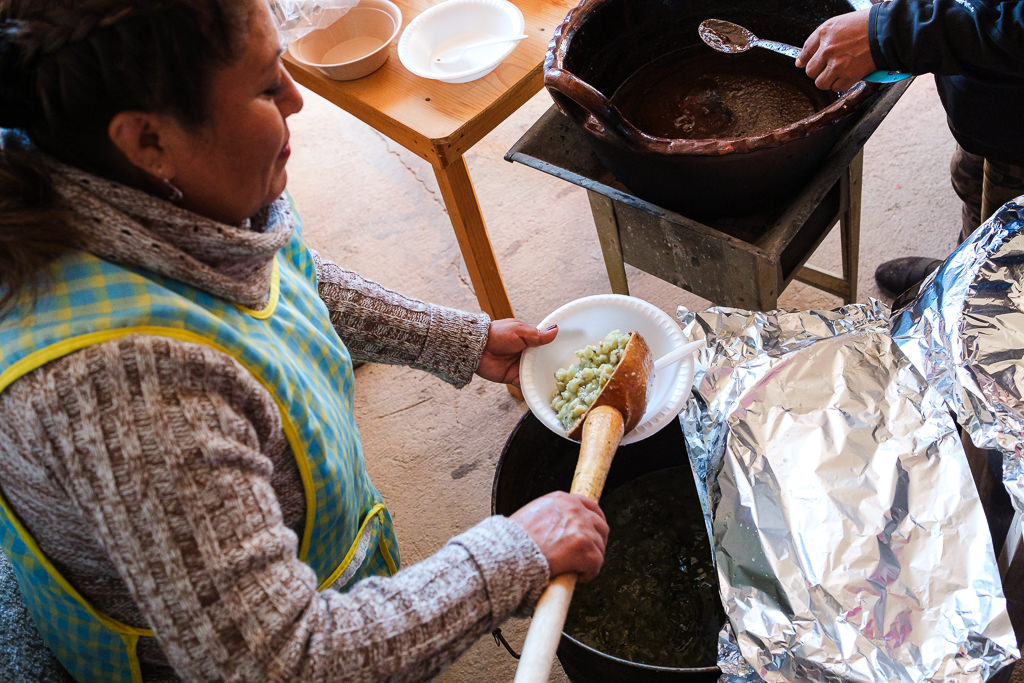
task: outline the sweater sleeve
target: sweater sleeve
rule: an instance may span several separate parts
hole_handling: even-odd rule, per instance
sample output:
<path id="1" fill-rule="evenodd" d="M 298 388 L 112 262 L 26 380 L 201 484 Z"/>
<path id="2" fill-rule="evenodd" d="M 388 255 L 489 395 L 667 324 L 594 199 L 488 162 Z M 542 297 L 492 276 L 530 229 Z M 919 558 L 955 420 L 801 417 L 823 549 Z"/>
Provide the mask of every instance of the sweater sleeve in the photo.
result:
<path id="1" fill-rule="evenodd" d="M 989 82 L 1024 83 L 1024 1 L 1010 2 L 985 2 L 981 0 L 893 0 L 872 5 L 869 15 L 869 41 L 874 61 L 879 68 L 904 70 L 917 74 L 962 75 Z"/>
<path id="2" fill-rule="evenodd" d="M 459 388 L 470 382 L 478 365 L 488 338 L 490 318 L 483 312 L 473 314 L 424 302 L 399 294 L 336 264 L 313 252 L 317 273 L 319 295 L 327 306 L 332 323 L 354 359 L 383 363 L 408 365 L 428 372 Z"/>
<path id="3" fill-rule="evenodd" d="M 274 458 L 291 457 L 280 433 L 282 427 L 271 397 L 235 360 L 207 347 L 169 339 L 135 336 L 86 348 L 31 372 L 0 394 L 0 482 L 9 501 L 47 554 L 54 553 L 67 574 L 83 576 L 98 607 L 118 603 L 118 595 L 104 597 L 102 590 L 124 591 L 143 623 L 151 628 L 168 661 L 183 680 L 335 681 L 346 680 L 420 680 L 435 675 L 480 636 L 517 611 L 529 609 L 547 582 L 547 564 L 536 545 L 517 524 L 503 517 L 491 517 L 447 543 L 438 553 L 385 579 L 365 579 L 346 592 L 317 592 L 314 571 L 297 558 L 297 536 L 284 520 L 275 487 Z M 87 581 L 105 562 L 112 567 L 120 581 Z M 100 558 L 87 566 L 75 566 L 79 556 Z"/>

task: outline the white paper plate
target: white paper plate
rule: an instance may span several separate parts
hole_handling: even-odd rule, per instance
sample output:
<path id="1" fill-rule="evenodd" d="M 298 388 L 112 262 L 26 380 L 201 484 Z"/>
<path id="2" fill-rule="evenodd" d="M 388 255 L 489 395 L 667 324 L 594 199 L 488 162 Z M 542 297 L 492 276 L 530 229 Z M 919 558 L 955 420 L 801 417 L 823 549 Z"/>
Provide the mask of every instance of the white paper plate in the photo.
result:
<path id="1" fill-rule="evenodd" d="M 559 327 L 558 335 L 551 344 L 529 348 L 523 352 L 520 367 L 520 380 L 522 392 L 530 410 L 541 422 L 555 433 L 569 439 L 549 403 L 556 386 L 554 374 L 557 369 L 567 367 L 576 361 L 575 351 L 601 340 L 615 328 L 627 334 L 635 329 L 645 338 L 655 360 L 687 341 L 677 322 L 659 308 L 641 299 L 622 295 L 609 294 L 585 297 L 565 304 L 543 319 L 537 328 L 544 329 L 556 323 Z M 649 392 L 647 410 L 638 425 L 621 439 L 623 445 L 641 440 L 657 432 L 677 416 L 689 397 L 694 375 L 694 361 L 692 355 L 660 370 L 655 376 Z"/>

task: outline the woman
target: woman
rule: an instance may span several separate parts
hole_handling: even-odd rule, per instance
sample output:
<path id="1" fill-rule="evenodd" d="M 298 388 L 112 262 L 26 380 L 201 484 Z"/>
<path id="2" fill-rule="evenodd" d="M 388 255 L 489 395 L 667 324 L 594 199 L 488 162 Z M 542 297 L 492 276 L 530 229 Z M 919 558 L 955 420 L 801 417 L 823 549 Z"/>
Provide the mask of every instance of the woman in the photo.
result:
<path id="1" fill-rule="evenodd" d="M 461 387 L 476 373 L 487 379 L 515 383 L 521 349 L 555 337 L 514 320 L 497 321 L 402 297 L 323 259 L 303 245 L 283 194 L 289 153 L 286 118 L 301 108 L 301 97 L 280 63 L 281 48 L 266 6 L 259 0 L 169 0 L 143 4 L 112 0 L 0 1 L 0 125 L 6 130 L 0 160 L 0 486 L 0 531 L 28 606 L 47 644 L 78 680 L 419 680 L 436 674 L 481 635 L 514 613 L 528 612 L 551 575 L 573 571 L 591 579 L 600 568 L 608 529 L 596 504 L 561 492 L 531 502 L 509 518 L 492 517 L 457 537 L 433 556 L 396 574 L 398 555 L 388 513 L 366 474 L 351 409 L 352 357 L 417 366 Z"/>

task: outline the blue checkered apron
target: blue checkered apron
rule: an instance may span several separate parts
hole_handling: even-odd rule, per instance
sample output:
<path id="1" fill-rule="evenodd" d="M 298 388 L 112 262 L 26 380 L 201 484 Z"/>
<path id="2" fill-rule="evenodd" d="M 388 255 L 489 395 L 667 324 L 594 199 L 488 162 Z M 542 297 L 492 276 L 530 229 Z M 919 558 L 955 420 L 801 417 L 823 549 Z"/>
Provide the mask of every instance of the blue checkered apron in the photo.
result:
<path id="1" fill-rule="evenodd" d="M 118 266 L 81 252 L 67 253 L 51 266 L 45 288 L 34 302 L 27 295 L 0 323 L 0 391 L 36 367 L 89 345 L 134 334 L 161 336 L 209 345 L 235 358 L 265 386 L 278 405 L 285 434 L 297 461 L 306 499 L 306 517 L 298 555 L 316 571 L 320 590 L 332 586 L 343 590 L 365 576 L 394 574 L 400 561 L 390 516 L 367 473 L 352 409 L 353 375 L 349 353 L 335 332 L 317 292 L 313 259 L 297 233 L 275 259 L 270 301 L 261 311 L 239 307 L 179 282 L 146 271 Z M 138 637 L 153 635 L 151 630 L 120 623 L 92 607 L 46 558 L 5 500 L 0 495 L 0 540 L 16 571 L 25 601 L 46 643 L 77 681 L 141 681 L 136 649 Z"/>

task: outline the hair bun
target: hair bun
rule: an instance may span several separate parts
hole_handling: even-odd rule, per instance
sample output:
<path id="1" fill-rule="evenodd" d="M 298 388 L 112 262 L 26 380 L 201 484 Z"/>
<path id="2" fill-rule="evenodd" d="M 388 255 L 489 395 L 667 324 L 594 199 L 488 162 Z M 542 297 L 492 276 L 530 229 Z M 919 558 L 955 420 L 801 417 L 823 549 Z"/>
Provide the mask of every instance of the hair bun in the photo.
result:
<path id="1" fill-rule="evenodd" d="M 0 128 L 25 128 L 38 116 L 38 109 L 35 105 L 35 95 L 27 85 L 30 81 L 28 73 L 27 58 L 23 47 L 18 40 L 20 27 L 19 22 L 12 20 L 2 20 L 0 24 Z"/>

